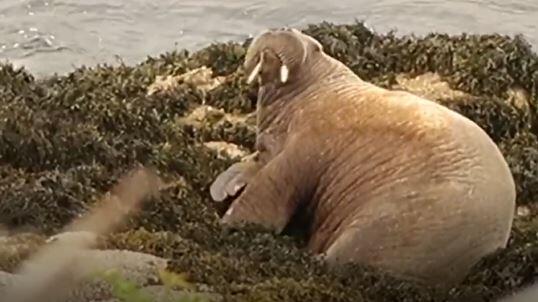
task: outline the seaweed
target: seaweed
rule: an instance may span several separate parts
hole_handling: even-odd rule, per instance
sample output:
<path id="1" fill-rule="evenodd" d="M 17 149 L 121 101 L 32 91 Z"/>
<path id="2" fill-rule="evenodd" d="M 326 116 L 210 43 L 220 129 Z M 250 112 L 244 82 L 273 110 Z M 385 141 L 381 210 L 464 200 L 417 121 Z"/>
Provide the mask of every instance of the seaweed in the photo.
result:
<path id="1" fill-rule="evenodd" d="M 209 198 L 208 187 L 218 174 L 238 158 L 226 157 L 209 146 L 208 142 L 227 142 L 252 152 L 256 130 L 251 118 L 256 106 L 256 88 L 245 85 L 241 64 L 250 41 L 214 44 L 193 53 L 185 50 L 165 53 L 135 65 L 80 67 L 68 74 L 36 79 L 23 68 L 16 69 L 8 63 L 0 66 L 0 223 L 10 229 L 27 228 L 43 235 L 57 233 L 74 218 L 86 212 L 120 175 L 138 165 L 154 166 L 166 184 L 160 195 L 147 201 L 138 215 L 132 217 L 121 229 L 101 240 L 101 249 L 125 249 L 149 253 L 170 259 L 170 270 L 185 274 L 198 291 L 215 293 L 227 301 L 486 301 L 504 296 L 536 281 L 538 248 L 536 216 L 538 147 L 536 121 L 538 94 L 538 57 L 522 38 L 499 35 L 451 35 L 434 33 L 421 37 L 374 33 L 359 22 L 341 25 L 325 22 L 304 27 L 304 31 L 318 39 L 326 51 L 348 66 L 363 79 L 388 88 L 407 89 L 398 83 L 401 75 L 412 78 L 429 73 L 438 75 L 455 93 L 436 96 L 434 100 L 470 118 L 491 136 L 507 159 L 516 182 L 519 206 L 527 206 L 532 210 L 528 216 L 516 218 L 509 247 L 482 260 L 463 283 L 450 289 L 429 288 L 394 278 L 372 268 L 352 265 L 333 270 L 305 250 L 301 239 L 291 232 L 278 236 L 250 225 L 234 231 L 221 227 L 218 220 L 221 209 Z M 161 77 L 176 77 L 203 67 L 211 68 L 214 77 L 224 77 L 220 85 L 207 89 L 183 81 L 149 94 L 148 89 Z M 29 249 L 22 249 L 20 255 L 0 253 L 0 268 L 8 272 L 25 257 Z M 525 98 L 514 101 L 513 93 L 520 90 Z"/>
<path id="2" fill-rule="evenodd" d="M 524 131 L 517 134 L 514 138 L 500 142 L 499 146 L 505 156 L 515 180 L 519 204 L 536 204 L 536 199 L 538 196 L 538 179 L 537 175 L 538 171 L 538 139 L 535 134 L 528 131 Z"/>

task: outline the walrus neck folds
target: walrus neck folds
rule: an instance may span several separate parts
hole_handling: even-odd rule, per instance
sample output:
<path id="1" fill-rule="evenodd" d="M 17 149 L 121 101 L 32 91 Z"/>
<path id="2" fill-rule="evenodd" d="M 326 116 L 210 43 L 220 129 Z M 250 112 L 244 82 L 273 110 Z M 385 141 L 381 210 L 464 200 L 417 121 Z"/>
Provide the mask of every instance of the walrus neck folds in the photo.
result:
<path id="1" fill-rule="evenodd" d="M 284 124 L 283 127 L 288 122 L 287 117 L 292 115 L 297 104 L 296 96 L 303 95 L 306 90 L 322 89 L 323 82 L 332 82 L 332 79 L 350 74 L 354 75 L 351 71 L 338 65 L 339 62 L 331 60 L 328 56 L 312 58 L 305 63 L 297 72 L 301 76 L 290 75 L 290 80 L 285 85 L 277 82 L 269 82 L 260 86 L 258 93 L 258 129 L 261 131 L 270 127 L 278 120 L 278 124 Z"/>
<path id="2" fill-rule="evenodd" d="M 257 124 L 258 132 L 263 132 L 269 128 L 273 128 L 278 125 L 282 126 L 288 123 L 288 118 L 293 110 L 293 104 L 290 100 L 289 96 L 282 97 L 278 97 L 278 91 L 274 89 L 264 87 L 260 89 L 260 97 L 257 110 Z"/>
<path id="3" fill-rule="evenodd" d="M 258 94 L 257 122 L 259 131 L 262 132 L 268 128 L 274 128 L 275 126 L 285 128 L 291 117 L 297 104 L 295 98 L 311 86 L 308 84 L 314 81 L 311 79 L 303 78 L 301 80 L 302 84 L 280 85 L 282 84 L 269 83 L 260 87 Z"/>

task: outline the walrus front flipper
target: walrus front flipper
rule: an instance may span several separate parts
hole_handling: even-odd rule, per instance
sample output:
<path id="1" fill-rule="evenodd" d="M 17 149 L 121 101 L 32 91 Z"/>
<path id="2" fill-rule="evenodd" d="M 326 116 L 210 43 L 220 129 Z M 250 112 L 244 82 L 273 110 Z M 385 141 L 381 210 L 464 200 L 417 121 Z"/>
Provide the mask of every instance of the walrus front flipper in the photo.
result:
<path id="1" fill-rule="evenodd" d="M 305 152 L 309 152 L 310 148 L 296 148 L 288 147 L 262 167 L 258 172 L 249 182 L 245 189 L 231 205 L 220 222 L 232 226 L 237 223 L 254 223 L 279 233 L 284 229 L 292 217 L 300 203 L 312 192 L 317 175 L 315 165 L 310 161 L 314 156 L 305 156 Z"/>
<path id="2" fill-rule="evenodd" d="M 210 185 L 210 194 L 213 200 L 219 202 L 224 201 L 228 196 L 233 197 L 242 189 L 257 172 L 261 168 L 261 163 L 253 159 L 248 159 L 250 160 L 235 163 L 226 170 L 217 176 L 216 180 Z"/>

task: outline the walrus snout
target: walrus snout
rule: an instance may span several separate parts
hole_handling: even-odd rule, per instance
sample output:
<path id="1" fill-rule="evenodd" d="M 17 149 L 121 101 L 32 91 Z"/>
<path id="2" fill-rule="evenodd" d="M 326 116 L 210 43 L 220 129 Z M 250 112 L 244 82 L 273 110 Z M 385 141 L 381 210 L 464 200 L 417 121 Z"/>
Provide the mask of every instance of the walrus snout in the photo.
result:
<path id="1" fill-rule="evenodd" d="M 260 84 L 277 83 L 284 85 L 298 76 L 300 72 L 301 68 L 314 53 L 322 51 L 322 46 L 318 41 L 294 28 L 286 27 L 275 29 L 271 29 L 263 32 L 256 37 L 252 42 L 247 52 L 246 58 L 243 66 L 247 75 L 247 83 L 251 83 L 257 79 Z"/>

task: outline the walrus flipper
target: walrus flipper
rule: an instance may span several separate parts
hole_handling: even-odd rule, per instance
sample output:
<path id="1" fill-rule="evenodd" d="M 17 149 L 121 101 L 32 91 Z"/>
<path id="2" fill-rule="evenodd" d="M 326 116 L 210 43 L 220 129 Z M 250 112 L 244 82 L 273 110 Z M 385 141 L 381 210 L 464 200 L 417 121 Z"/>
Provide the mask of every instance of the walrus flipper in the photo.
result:
<path id="1" fill-rule="evenodd" d="M 217 176 L 217 177 L 210 187 L 210 194 L 213 200 L 219 203 L 229 197 L 233 197 L 248 184 L 250 179 L 252 179 L 265 163 L 275 156 L 281 151 L 282 147 L 273 135 L 261 132 L 263 133 L 258 133 L 256 144 L 256 151 L 251 154 L 244 157 L 241 161 L 234 164 Z"/>
<path id="2" fill-rule="evenodd" d="M 228 197 L 233 197 L 242 189 L 257 172 L 261 167 L 260 163 L 253 159 L 248 160 L 235 163 L 226 170 L 217 176 L 216 180 L 210 185 L 210 194 L 213 200 L 219 202 L 224 200 Z"/>
<path id="3" fill-rule="evenodd" d="M 223 224 L 233 225 L 237 223 L 252 223 L 260 225 L 280 233 L 286 226 L 297 208 L 306 195 L 313 190 L 314 173 L 310 173 L 313 165 L 306 162 L 309 157 L 302 154 L 296 148 L 284 150 L 259 170 L 242 193 L 232 204 L 221 220 Z"/>

